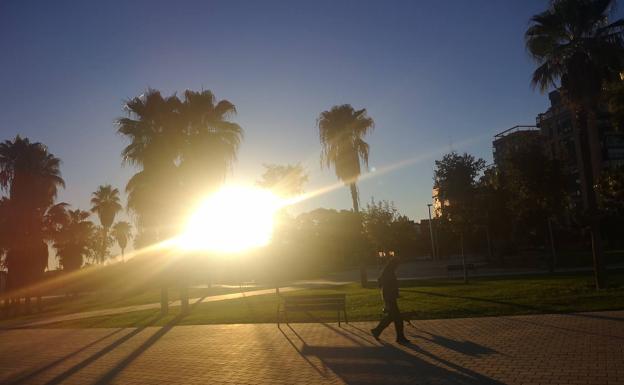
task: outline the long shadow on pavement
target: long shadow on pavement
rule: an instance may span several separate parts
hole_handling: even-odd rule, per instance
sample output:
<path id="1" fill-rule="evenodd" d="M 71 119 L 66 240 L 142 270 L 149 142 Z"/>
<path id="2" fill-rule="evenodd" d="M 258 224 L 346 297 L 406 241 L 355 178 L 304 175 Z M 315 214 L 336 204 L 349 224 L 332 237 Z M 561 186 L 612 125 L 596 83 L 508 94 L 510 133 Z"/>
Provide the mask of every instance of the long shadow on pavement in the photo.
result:
<path id="1" fill-rule="evenodd" d="M 151 314 L 137 322 L 140 324 L 147 321 L 145 325 L 135 329 L 131 332 L 116 340 L 102 349 L 75 365 L 59 374 L 44 384 L 46 385 L 53 385 L 61 383 L 82 369 L 86 367 L 140 333 L 148 327 L 153 325 L 161 318 L 160 314 L 154 315 Z M 182 313 L 169 322 L 139 347 L 96 382 L 99 384 L 108 383 L 129 364 L 185 317 L 191 312 Z M 60 364 L 72 357 L 80 353 L 114 335 L 124 330 L 123 328 L 118 328 L 112 332 L 86 345 L 75 351 L 57 359 L 33 371 L 28 370 L 18 373 L 8 385 L 16 385 L 25 383 Z M 191 305 L 191 309 L 201 303 L 206 298 L 205 296 L 200 298 Z"/>
<path id="2" fill-rule="evenodd" d="M 324 366 L 328 368 L 346 383 L 351 385 L 386 384 L 417 384 L 421 383 L 448 384 L 500 384 L 500 382 L 443 359 L 414 346 L 403 349 L 391 344 L 372 345 L 364 344 L 359 340 L 364 338 L 359 335 L 357 340 L 351 336 L 347 338 L 357 346 L 312 346 L 306 343 L 303 337 L 291 328 L 296 336 L 303 343 L 301 349 L 282 331 L 285 337 L 304 359 L 313 366 L 307 357 L 313 356 L 320 360 Z M 432 361 L 431 363 L 423 359 L 415 354 L 423 355 Z M 339 329 L 325 324 L 335 332 Z M 348 333 L 338 333 L 346 337 Z M 450 369 L 443 368 L 440 364 L 445 366 Z"/>
<path id="3" fill-rule="evenodd" d="M 167 333 L 183 319 L 190 314 L 192 309 L 201 303 L 207 296 L 202 297 L 192 304 L 187 312 L 182 312 L 151 336 L 143 343 L 97 380 L 93 384 L 101 385 L 108 384 L 116 377 L 130 364 Z"/>
<path id="4" fill-rule="evenodd" d="M 8 385 L 16 385 L 25 383 L 30 380 L 34 378 L 40 374 L 60 364 L 64 361 L 107 339 L 112 336 L 122 331 L 124 329 L 117 329 L 78 349 L 43 366 L 39 368 L 34 371 L 27 370 L 28 374 L 22 376 L 21 373 L 14 377 L 18 377 L 18 378 L 6 384 Z"/>

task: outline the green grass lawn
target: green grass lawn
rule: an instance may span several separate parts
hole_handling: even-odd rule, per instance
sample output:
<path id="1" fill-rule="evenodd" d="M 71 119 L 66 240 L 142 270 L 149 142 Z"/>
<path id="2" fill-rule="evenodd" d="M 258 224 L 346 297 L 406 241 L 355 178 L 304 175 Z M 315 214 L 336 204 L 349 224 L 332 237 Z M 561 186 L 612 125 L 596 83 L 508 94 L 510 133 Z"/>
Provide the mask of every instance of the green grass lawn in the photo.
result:
<path id="1" fill-rule="evenodd" d="M 67 297 L 63 296 L 43 299 L 43 312 L 26 315 L 6 320 L 0 320 L 0 326 L 26 322 L 42 318 L 74 313 L 85 312 L 97 310 L 155 303 L 160 303 L 160 289 L 152 288 L 142 292 L 118 290 L 110 290 L 103 292 L 90 293 Z M 188 288 L 190 298 L 196 298 L 254 290 L 264 289 L 264 287 L 213 287 L 209 288 Z M 171 288 L 169 291 L 169 301 L 172 302 L 179 299 L 179 288 Z"/>
<path id="2" fill-rule="evenodd" d="M 610 288 L 599 291 L 593 290 L 591 274 L 570 274 L 551 276 L 533 276 L 506 278 L 475 278 L 467 285 L 455 280 L 435 280 L 403 282 L 399 304 L 403 312 L 410 313 L 412 319 L 430 319 L 548 313 L 573 312 L 624 309 L 624 272 L 610 273 Z M 224 301 L 194 304 L 189 314 L 181 315 L 178 307 L 173 307 L 167 317 L 159 317 L 159 310 L 139 311 L 111 316 L 97 317 L 54 324 L 49 327 L 122 327 L 175 324 L 182 325 L 232 323 L 258 323 L 275 322 L 278 299 L 275 295 L 263 295 Z M 299 295 L 329 293 L 345 293 L 347 297 L 347 310 L 350 321 L 378 320 L 382 305 L 378 289 L 363 289 L 354 283 L 332 289 L 310 289 L 298 291 L 286 295 Z M 293 313 L 288 316 L 291 322 L 309 322 L 318 320 L 335 321 L 337 315 L 314 312 L 313 314 Z"/>

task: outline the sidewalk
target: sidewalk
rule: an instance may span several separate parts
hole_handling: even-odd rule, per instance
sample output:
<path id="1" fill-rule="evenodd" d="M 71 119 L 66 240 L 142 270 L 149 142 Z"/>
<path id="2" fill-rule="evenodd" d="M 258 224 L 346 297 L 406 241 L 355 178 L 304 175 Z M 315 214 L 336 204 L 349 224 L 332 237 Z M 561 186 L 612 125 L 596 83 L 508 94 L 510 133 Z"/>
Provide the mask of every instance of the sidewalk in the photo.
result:
<path id="1" fill-rule="evenodd" d="M 387 329 L 378 343 L 367 331 L 375 324 L 368 322 L 354 323 L 340 327 L 333 323 L 294 324 L 280 328 L 270 324 L 173 326 L 119 329 L 21 329 L 0 331 L 0 383 L 8 385 L 25 384 L 294 384 L 524 384 L 624 384 L 624 311 L 561 315 L 545 315 L 416 321 L 405 330 L 413 345 L 405 346 L 394 344 L 394 330 Z"/>

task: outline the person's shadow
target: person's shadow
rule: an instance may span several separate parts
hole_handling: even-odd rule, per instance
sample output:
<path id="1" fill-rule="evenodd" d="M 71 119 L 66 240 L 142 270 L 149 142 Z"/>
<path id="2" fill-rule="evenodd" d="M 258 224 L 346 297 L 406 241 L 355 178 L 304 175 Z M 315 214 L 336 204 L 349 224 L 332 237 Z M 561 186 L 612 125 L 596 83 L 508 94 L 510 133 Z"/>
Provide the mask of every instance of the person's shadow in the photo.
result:
<path id="1" fill-rule="evenodd" d="M 401 348 L 393 344 L 381 343 L 376 343 L 355 338 L 348 338 L 356 346 L 311 346 L 305 342 L 305 337 L 291 329 L 295 336 L 293 341 L 287 333 L 283 333 L 285 337 L 306 361 L 310 362 L 309 357 L 314 357 L 348 384 L 358 385 L 391 383 L 404 384 L 502 384 L 493 379 L 453 363 L 424 350 L 414 345 L 408 345 Z M 296 340 L 301 342 L 302 348 L 296 348 Z"/>

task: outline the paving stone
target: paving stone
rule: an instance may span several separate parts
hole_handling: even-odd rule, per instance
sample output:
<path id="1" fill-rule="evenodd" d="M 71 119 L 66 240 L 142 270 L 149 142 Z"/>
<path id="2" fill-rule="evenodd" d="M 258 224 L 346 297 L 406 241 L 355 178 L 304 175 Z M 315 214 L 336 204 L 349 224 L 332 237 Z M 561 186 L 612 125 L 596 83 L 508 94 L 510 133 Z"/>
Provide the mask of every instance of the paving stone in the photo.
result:
<path id="1" fill-rule="evenodd" d="M 624 384 L 624 311 L 562 315 L 544 315 L 415 321 L 405 331 L 414 344 L 405 346 L 395 344 L 392 328 L 386 329 L 379 343 L 367 333 L 374 323 L 359 322 L 341 326 L 325 323 L 284 325 L 280 328 L 272 324 L 174 326 L 118 329 L 0 329 L 0 384 L 336 384 Z"/>

